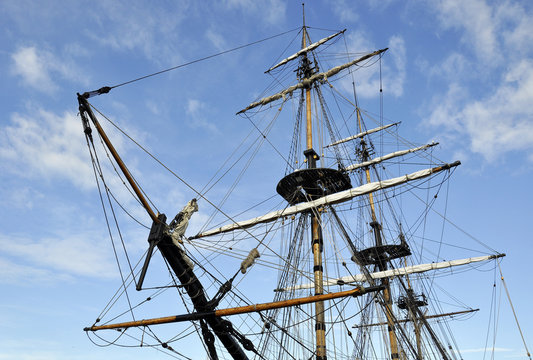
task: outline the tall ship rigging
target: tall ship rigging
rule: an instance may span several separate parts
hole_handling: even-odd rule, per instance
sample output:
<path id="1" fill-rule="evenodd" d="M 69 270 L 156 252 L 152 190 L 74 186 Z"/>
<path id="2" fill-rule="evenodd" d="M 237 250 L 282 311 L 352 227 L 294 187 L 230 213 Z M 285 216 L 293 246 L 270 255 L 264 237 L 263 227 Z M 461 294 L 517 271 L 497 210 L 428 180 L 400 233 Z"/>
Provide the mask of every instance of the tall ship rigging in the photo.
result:
<path id="1" fill-rule="evenodd" d="M 195 197 L 171 210 L 176 216 L 168 217 L 157 209 L 121 157 L 100 122 L 107 117 L 89 102 L 93 97 L 108 93 L 112 88 L 78 94 L 79 110 L 105 213 L 122 242 L 123 255 L 117 255 L 122 283 L 94 322 L 84 329 L 94 343 L 154 348 L 177 359 L 462 359 L 460 338 L 455 337 L 454 321 L 473 317 L 479 309 L 463 305 L 454 292 L 443 287 L 454 283 L 448 278 L 480 268 L 498 268 L 500 259 L 506 255 L 485 247 L 483 253 L 473 253 L 459 240 L 445 238 L 447 186 L 460 161 L 440 161 L 434 153 L 437 143 L 414 144 L 399 136 L 400 123 L 387 121 L 381 113 L 375 115 L 359 105 L 357 71 L 371 67 L 379 69 L 387 48 L 364 53 L 339 52 L 345 29 L 315 41 L 305 23 L 298 31 L 298 49 L 265 71 L 278 88 L 239 110 L 236 115 L 252 124 L 250 135 L 217 170 L 203 190 L 196 189 L 174 173 Z M 151 225 L 139 230 L 147 235 L 146 253 L 136 261 L 127 256 L 128 239 L 121 236 L 119 218 L 136 217 L 116 201 L 108 176 L 116 175 L 142 208 Z M 268 189 L 254 188 L 254 192 L 266 191 L 256 203 L 249 203 L 235 192 L 248 171 L 259 177 L 279 173 L 279 180 Z M 220 201 L 212 201 L 208 192 L 230 174 L 236 174 Z M 173 314 L 160 316 L 159 298 L 174 298 Z M 263 150 L 281 161 L 278 170 L 257 155 Z M 196 232 L 190 233 L 197 212 L 206 214 Z M 235 196 L 245 211 L 226 205 Z M 150 277 L 155 270 L 169 273 L 165 279 Z"/>

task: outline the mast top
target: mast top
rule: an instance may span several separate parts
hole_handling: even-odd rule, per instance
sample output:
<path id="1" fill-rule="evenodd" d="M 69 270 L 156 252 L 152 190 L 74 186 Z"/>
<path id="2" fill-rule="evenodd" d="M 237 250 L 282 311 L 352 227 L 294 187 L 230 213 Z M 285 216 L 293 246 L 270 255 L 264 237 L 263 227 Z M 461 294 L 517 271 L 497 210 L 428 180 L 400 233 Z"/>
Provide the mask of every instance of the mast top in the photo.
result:
<path id="1" fill-rule="evenodd" d="M 305 29 L 305 3 L 302 3 L 302 8 L 303 22 L 303 26 Z"/>

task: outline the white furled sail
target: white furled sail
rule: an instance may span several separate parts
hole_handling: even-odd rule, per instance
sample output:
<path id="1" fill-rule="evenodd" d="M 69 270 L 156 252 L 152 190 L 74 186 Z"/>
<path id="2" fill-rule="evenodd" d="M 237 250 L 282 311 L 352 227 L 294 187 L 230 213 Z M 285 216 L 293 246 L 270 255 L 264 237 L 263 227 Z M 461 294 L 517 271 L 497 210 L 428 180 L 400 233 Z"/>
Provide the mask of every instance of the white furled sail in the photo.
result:
<path id="1" fill-rule="evenodd" d="M 422 264 L 376 272 L 368 274 L 373 279 L 389 278 L 411 274 L 418 273 L 464 265 L 479 262 L 486 261 L 505 256 L 505 254 L 499 254 L 495 255 L 491 255 L 446 261 L 435 263 Z M 357 275 L 345 276 L 340 278 L 325 280 L 323 286 L 345 284 L 350 283 L 363 282 L 367 280 L 367 274 L 355 274 Z M 277 291 L 287 291 L 314 288 L 314 283 L 309 283 L 276 290 Z"/>
<path id="2" fill-rule="evenodd" d="M 286 89 L 276 94 L 266 97 L 255 102 L 251 104 L 247 107 L 241 110 L 237 114 L 245 112 L 255 107 L 265 105 L 281 98 L 285 98 L 291 95 L 295 90 L 303 88 L 307 88 L 317 81 L 326 81 L 330 77 L 349 67 L 350 67 L 358 63 L 380 54 L 387 50 L 387 48 L 375 51 L 345 64 L 335 67 L 325 72 L 315 74 L 301 82 Z"/>
<path id="3" fill-rule="evenodd" d="M 345 169 L 346 171 L 350 171 L 367 166 L 379 163 L 393 158 L 425 149 L 431 147 L 438 145 L 438 142 L 434 142 L 429 144 L 428 144 L 415 148 L 410 149 L 402 150 L 392 153 L 373 159 L 360 163 L 347 166 Z"/>
<path id="4" fill-rule="evenodd" d="M 302 49 L 296 53 L 288 57 L 277 64 L 266 71 L 264 72 L 266 73 L 270 72 L 270 71 L 287 63 L 292 60 L 296 59 L 299 56 L 313 50 L 324 43 L 337 36 L 345 32 L 347 30 L 345 29 L 343 30 L 338 32 L 338 33 L 331 35 L 316 42 Z"/>
<path id="5" fill-rule="evenodd" d="M 357 134 L 337 141 L 325 146 L 324 148 L 328 148 L 329 147 L 338 145 L 355 139 L 364 137 L 364 136 L 383 130 L 393 126 L 399 124 L 399 122 L 397 122 L 369 130 L 362 132 Z"/>
<path id="6" fill-rule="evenodd" d="M 340 203 L 351 199 L 355 197 L 396 186 L 413 180 L 420 179 L 441 171 L 460 165 L 459 161 L 450 164 L 446 164 L 438 167 L 426 169 L 402 176 L 386 180 L 364 184 L 364 185 L 325 196 L 312 201 L 294 205 L 281 210 L 274 211 L 252 219 L 234 223 L 200 233 L 189 239 L 194 239 L 228 232 L 239 229 L 245 229 L 253 226 L 257 224 L 271 222 L 283 217 L 303 212 L 321 206 L 328 204 L 330 205 Z"/>

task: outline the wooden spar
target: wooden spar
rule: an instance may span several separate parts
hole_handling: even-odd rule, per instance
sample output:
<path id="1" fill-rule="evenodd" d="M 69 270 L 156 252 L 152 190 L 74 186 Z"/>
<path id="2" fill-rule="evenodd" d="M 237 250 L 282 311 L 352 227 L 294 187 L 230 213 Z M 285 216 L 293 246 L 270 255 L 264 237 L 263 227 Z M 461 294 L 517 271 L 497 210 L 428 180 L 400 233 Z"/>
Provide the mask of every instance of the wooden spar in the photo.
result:
<path id="1" fill-rule="evenodd" d="M 422 170 L 396 178 L 375 182 L 324 196 L 317 199 L 287 207 L 281 210 L 277 210 L 256 218 L 229 224 L 203 232 L 189 238 L 189 241 L 203 237 L 211 236 L 236 230 L 249 228 L 258 224 L 274 221 L 294 214 L 301 213 L 326 205 L 332 205 L 350 200 L 355 197 L 364 195 L 389 188 L 415 180 L 424 178 L 438 172 L 452 168 L 460 165 L 460 160 L 455 162 L 428 169 Z"/>
<path id="2" fill-rule="evenodd" d="M 227 316 L 263 311 L 273 309 L 295 306 L 351 296 L 356 297 L 371 292 L 382 290 L 383 286 L 374 286 L 365 288 L 360 287 L 350 290 L 339 292 L 281 301 L 224 309 L 217 310 L 206 312 L 201 312 L 157 318 L 134 321 L 90 327 L 84 328 L 84 331 L 95 331 L 107 329 L 127 328 L 162 324 L 197 320 L 207 318 Z"/>
<path id="3" fill-rule="evenodd" d="M 95 126 L 98 132 L 106 145 L 129 183 L 147 212 L 153 221 L 158 223 L 159 221 L 158 217 L 153 211 L 140 190 L 123 161 L 114 147 L 96 118 L 86 98 L 78 93 L 78 97 L 80 114 L 83 117 L 87 114 Z"/>
<path id="4" fill-rule="evenodd" d="M 333 68 L 325 72 L 314 74 L 303 81 L 291 86 L 284 90 L 275 94 L 259 100 L 249 105 L 236 113 L 239 114 L 259 106 L 265 105 L 282 98 L 290 97 L 294 91 L 312 86 L 316 81 L 325 82 L 330 77 L 335 75 L 341 71 L 350 67 L 358 63 L 380 54 L 389 49 L 387 48 L 375 51 L 350 62 Z"/>
<path id="5" fill-rule="evenodd" d="M 448 313 L 425 316 L 425 319 L 430 319 L 443 317 L 448 316 L 452 316 L 464 314 L 479 311 L 479 309 L 470 309 L 472 310 L 468 310 L 453 312 Z M 376 323 L 361 325 L 355 325 L 351 327 L 353 328 L 357 328 L 368 327 L 379 326 L 388 325 L 388 323 L 386 322 L 379 322 L 381 323 Z M 404 323 L 412 321 L 411 319 L 403 319 L 401 320 L 397 320 L 396 323 Z"/>

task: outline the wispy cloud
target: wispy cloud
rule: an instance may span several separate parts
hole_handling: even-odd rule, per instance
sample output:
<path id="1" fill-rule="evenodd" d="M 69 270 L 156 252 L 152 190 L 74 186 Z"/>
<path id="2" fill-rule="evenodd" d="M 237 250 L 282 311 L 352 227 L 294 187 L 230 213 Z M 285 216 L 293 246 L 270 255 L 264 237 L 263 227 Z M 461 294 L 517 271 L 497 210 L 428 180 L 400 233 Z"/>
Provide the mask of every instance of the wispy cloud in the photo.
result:
<path id="1" fill-rule="evenodd" d="M 187 17 L 193 10 L 191 1 L 181 1 L 173 2 L 170 8 L 153 3 L 132 3 L 128 1 L 104 1 L 97 4 L 98 11 L 90 12 L 91 19 L 96 21 L 97 26 L 88 36 L 96 42 L 119 51 L 132 51 L 136 53 L 141 52 L 145 57 L 158 64 L 176 64 L 180 59 L 180 46 L 183 42 L 182 33 L 180 26 Z M 106 23 L 105 27 L 100 24 Z M 103 27 L 107 30 L 102 31 Z"/>
<path id="2" fill-rule="evenodd" d="M 402 96 L 406 77 L 406 48 L 404 39 L 398 35 L 394 35 L 389 39 L 387 47 L 389 48 L 388 52 L 384 54 L 383 62 L 381 67 L 384 87 L 384 91 L 396 97 Z M 369 68 L 364 67 L 360 69 L 355 73 L 355 77 L 358 95 L 362 97 L 371 98 L 379 95 L 380 81 L 380 66 L 374 66 Z M 359 51 L 371 51 L 379 49 L 375 45 L 368 41 L 368 37 L 361 32 L 348 35 L 349 48 Z M 343 81 L 343 87 L 348 90 L 352 89 L 351 79 Z"/>
<path id="3" fill-rule="evenodd" d="M 48 62 L 43 54 L 38 54 L 35 47 L 24 47 L 17 50 L 12 56 L 13 64 L 13 68 L 12 70 L 13 74 L 20 76 L 25 84 L 44 92 L 53 91 L 57 89 L 57 85 L 52 80 L 50 76 L 49 62 Z"/>
<path id="4" fill-rule="evenodd" d="M 207 117 L 209 112 L 206 104 L 196 99 L 190 99 L 187 101 L 186 114 L 191 119 L 190 123 L 192 127 L 196 127 L 203 128 L 207 130 L 215 132 L 218 131 L 214 123 L 207 120 L 206 116 Z"/>
<path id="5" fill-rule="evenodd" d="M 431 114 L 429 118 L 430 124 L 440 126 L 457 134 L 466 134 L 470 136 L 470 151 L 481 154 L 489 161 L 493 161 L 501 157 L 506 152 L 517 150 L 524 150 L 533 155 L 533 110 L 530 105 L 533 100 L 533 62 L 524 60 L 513 69 L 505 73 L 501 83 L 495 93 L 478 100 L 471 101 L 458 108 L 457 104 L 462 104 L 466 91 L 458 86 L 451 86 L 446 96 L 446 100 L 440 103 Z"/>
<path id="6" fill-rule="evenodd" d="M 455 139 L 457 143 L 465 143 L 466 137 L 469 150 L 482 156 L 487 161 L 495 161 L 503 158 L 506 153 L 514 151 L 525 151 L 529 159 L 533 159 L 533 126 L 531 104 L 533 100 L 533 63 L 529 57 L 533 52 L 533 15 L 519 3 L 491 4 L 481 0 L 465 2 L 459 1 L 432 2 L 441 26 L 444 30 L 453 29 L 460 32 L 465 51 L 461 53 L 455 52 L 451 54 L 439 64 L 427 68 L 430 77 L 439 78 L 447 83 L 447 90 L 445 94 L 436 94 L 428 119 L 429 124 L 444 129 L 447 137 Z"/>
<path id="7" fill-rule="evenodd" d="M 11 73 L 21 78 L 23 84 L 42 92 L 55 92 L 59 87 L 57 83 L 52 79 L 59 76 L 63 79 L 80 83 L 87 84 L 87 79 L 80 76 L 76 66 L 72 61 L 66 60 L 62 57 L 54 54 L 48 50 L 40 49 L 34 46 L 24 46 L 17 49 L 11 56 L 12 62 Z"/>
<path id="8" fill-rule="evenodd" d="M 48 179 L 59 177 L 69 179 L 73 183 L 83 188 L 91 188 L 95 185 L 80 122 L 73 112 L 65 112 L 60 115 L 41 109 L 34 109 L 32 115 L 16 113 L 12 115 L 10 123 L 6 126 L 0 128 L 0 157 L 3 163 L 4 171 L 8 171 L 22 177 L 34 177 L 39 176 Z"/>
<path id="9" fill-rule="evenodd" d="M 0 255 L 0 283 L 5 284 L 20 284 L 51 283 L 55 283 L 59 281 L 67 281 L 73 278 L 70 276 L 66 276 L 63 274 L 54 273 L 52 270 L 41 268 L 34 266 L 20 264 L 20 261 L 12 261 Z"/>
<path id="10" fill-rule="evenodd" d="M 13 208 L 26 209 L 32 209 L 36 201 L 41 201 L 45 196 L 40 192 L 33 188 L 28 186 L 21 186 L 21 187 L 5 189 L 0 189 L 0 206 L 8 206 Z"/>
<path id="11" fill-rule="evenodd" d="M 210 28 L 206 31 L 206 36 L 207 38 L 215 47 L 217 49 L 220 51 L 227 49 L 228 47 L 224 38 L 216 29 Z"/>
<path id="12" fill-rule="evenodd" d="M 437 15 L 443 27 L 447 29 L 452 28 L 463 30 L 462 40 L 467 46 L 472 47 L 480 59 L 484 59 L 488 63 L 492 63 L 496 60 L 500 59 L 501 55 L 498 51 L 498 43 L 494 20 L 494 10 L 483 0 L 472 0 L 468 1 L 454 0 L 448 1 L 435 1 Z"/>
<path id="13" fill-rule="evenodd" d="M 337 0 L 329 2 L 332 9 L 333 13 L 337 16 L 342 23 L 353 23 L 357 21 L 358 17 L 357 13 L 355 9 L 356 5 L 351 2 L 344 0 Z"/>
<path id="14" fill-rule="evenodd" d="M 285 21 L 287 5 L 285 1 L 279 0 L 253 1 L 255 0 L 226 0 L 225 3 L 229 9 L 238 9 L 247 14 L 256 17 L 266 24 L 272 25 L 281 23 Z"/>
<path id="15" fill-rule="evenodd" d="M 63 280 L 71 280 L 78 276 L 84 276 L 102 278 L 109 278 L 115 276 L 116 271 L 107 246 L 104 241 L 98 239 L 102 235 L 84 231 L 83 235 L 71 234 L 61 236 L 41 238 L 30 238 L 11 235 L 0 234 L 0 245 L 3 250 L 0 259 L 0 278 L 2 282 L 13 283 L 32 283 L 38 281 L 55 282 Z"/>
<path id="16" fill-rule="evenodd" d="M 496 352 L 510 352 L 514 349 L 494 347 L 496 348 L 480 348 L 470 349 L 466 349 L 459 351 L 462 353 L 476 353 L 485 352 L 489 353 Z"/>

